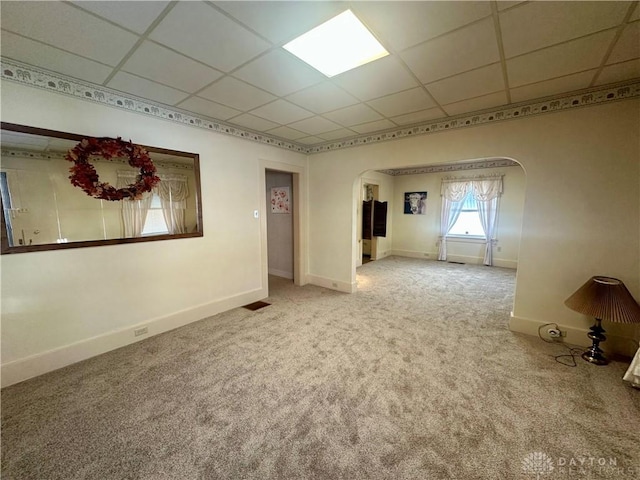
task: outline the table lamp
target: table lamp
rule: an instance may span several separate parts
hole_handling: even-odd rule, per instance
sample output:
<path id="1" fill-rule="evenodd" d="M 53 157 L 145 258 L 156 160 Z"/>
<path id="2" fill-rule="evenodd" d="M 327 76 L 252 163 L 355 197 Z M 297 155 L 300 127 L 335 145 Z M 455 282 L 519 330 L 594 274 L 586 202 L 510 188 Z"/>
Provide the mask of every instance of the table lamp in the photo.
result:
<path id="1" fill-rule="evenodd" d="M 573 310 L 583 314 L 595 317 L 595 322 L 587 336 L 592 340 L 592 345 L 581 355 L 584 360 L 597 365 L 605 365 L 609 362 L 598 345 L 606 340 L 605 331 L 601 325 L 601 320 L 620 323 L 640 323 L 640 307 L 621 280 L 614 278 L 602 276 L 595 276 L 590 279 L 565 301 L 565 305 Z"/>

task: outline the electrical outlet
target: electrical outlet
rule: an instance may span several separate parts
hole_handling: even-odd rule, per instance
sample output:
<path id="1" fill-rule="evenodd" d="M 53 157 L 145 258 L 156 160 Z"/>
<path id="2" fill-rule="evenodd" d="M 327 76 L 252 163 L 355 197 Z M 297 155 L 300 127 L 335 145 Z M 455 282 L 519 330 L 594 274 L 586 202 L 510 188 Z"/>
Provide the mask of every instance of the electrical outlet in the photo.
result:
<path id="1" fill-rule="evenodd" d="M 140 327 L 142 328 L 135 329 L 134 332 L 134 336 L 140 336 L 148 334 L 148 327 Z"/>
<path id="2" fill-rule="evenodd" d="M 549 328 L 547 331 L 548 335 L 552 338 L 561 338 L 563 335 L 561 330 L 554 328 Z"/>
<path id="3" fill-rule="evenodd" d="M 501 252 L 502 251 L 502 247 L 500 246 L 497 247 L 497 252 Z"/>
<path id="4" fill-rule="evenodd" d="M 332 287 L 337 288 L 338 286 L 337 282 L 332 282 Z"/>

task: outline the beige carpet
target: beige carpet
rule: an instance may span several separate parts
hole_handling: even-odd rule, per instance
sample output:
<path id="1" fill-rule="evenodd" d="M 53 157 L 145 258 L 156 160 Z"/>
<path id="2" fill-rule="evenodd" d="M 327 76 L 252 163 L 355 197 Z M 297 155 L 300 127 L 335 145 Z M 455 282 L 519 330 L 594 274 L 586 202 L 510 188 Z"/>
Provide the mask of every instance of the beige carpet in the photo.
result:
<path id="1" fill-rule="evenodd" d="M 269 306 L 254 312 L 240 308 L 2 390 L 2 479 L 544 479 L 637 479 L 640 473 L 640 393 L 620 380 L 627 366 L 616 361 L 606 367 L 595 367 L 579 359 L 576 369 L 558 364 L 552 356 L 563 352 L 563 347 L 507 331 L 516 274 L 511 270 L 392 257 L 364 265 L 358 271 L 359 293 L 348 295 L 312 286 L 298 287 L 274 276 Z"/>

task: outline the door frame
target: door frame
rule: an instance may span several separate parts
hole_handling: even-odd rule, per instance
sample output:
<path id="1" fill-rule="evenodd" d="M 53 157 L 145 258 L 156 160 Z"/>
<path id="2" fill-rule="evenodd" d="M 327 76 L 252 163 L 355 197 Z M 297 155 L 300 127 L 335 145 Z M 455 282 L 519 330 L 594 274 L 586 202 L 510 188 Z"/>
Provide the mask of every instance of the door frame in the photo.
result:
<path id="1" fill-rule="evenodd" d="M 307 278 L 308 267 L 307 262 L 307 226 L 304 220 L 304 214 L 307 210 L 306 200 L 307 196 L 307 176 L 306 167 L 266 160 L 259 160 L 259 189 L 261 197 L 260 202 L 260 238 L 261 260 L 261 278 L 262 288 L 268 293 L 268 245 L 267 228 L 266 171 L 268 170 L 292 174 L 292 191 L 291 195 L 293 222 L 293 281 L 295 285 L 301 286 L 308 283 Z"/>

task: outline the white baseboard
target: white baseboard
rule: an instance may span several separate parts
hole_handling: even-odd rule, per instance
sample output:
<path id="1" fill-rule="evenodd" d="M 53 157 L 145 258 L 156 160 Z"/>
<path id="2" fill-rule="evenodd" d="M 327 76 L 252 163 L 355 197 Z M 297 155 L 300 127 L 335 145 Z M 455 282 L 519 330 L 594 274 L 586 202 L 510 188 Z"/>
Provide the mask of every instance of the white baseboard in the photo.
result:
<path id="1" fill-rule="evenodd" d="M 607 340 L 599 346 L 606 352 L 618 354 L 629 358 L 633 357 L 638 348 L 638 342 L 632 338 L 606 333 Z M 591 346 L 592 341 L 586 336 L 590 329 L 558 324 L 558 328 L 567 334 L 561 339 L 564 343 L 586 347 Z M 511 313 L 509 324 L 509 330 L 534 336 L 538 336 L 538 330 L 541 326 L 553 322 L 548 322 L 516 317 Z"/>
<path id="2" fill-rule="evenodd" d="M 357 285 L 354 283 L 350 283 L 328 278 L 315 275 L 307 275 L 307 279 L 308 283 L 330 289 L 348 293 L 355 293 L 357 290 Z"/>
<path id="3" fill-rule="evenodd" d="M 390 255 L 394 255 L 413 258 L 420 258 L 437 260 L 438 256 L 438 252 L 426 252 L 402 250 L 392 250 Z M 459 255 L 447 254 L 447 261 L 466 263 L 464 264 L 471 264 L 482 265 L 484 258 L 480 257 Z M 493 262 L 495 267 L 517 269 L 517 261 L 499 258 L 494 257 Z"/>
<path id="4" fill-rule="evenodd" d="M 58 369 L 107 352 L 209 317 L 213 315 L 263 299 L 267 297 L 267 291 L 265 287 L 226 298 L 127 327 L 28 357 L 3 364 L 1 368 L 1 386 L 5 387 Z M 137 337 L 133 336 L 135 330 L 143 327 L 148 327 L 148 333 Z"/>
<path id="5" fill-rule="evenodd" d="M 426 259 L 437 260 L 437 253 L 431 252 L 412 251 L 406 250 L 391 250 L 390 255 L 397 256 L 413 258 L 421 258 Z"/>
<path id="6" fill-rule="evenodd" d="M 289 272 L 287 271 L 270 268 L 268 270 L 269 275 L 272 275 L 288 279 L 293 279 L 294 277 L 293 272 Z"/>

